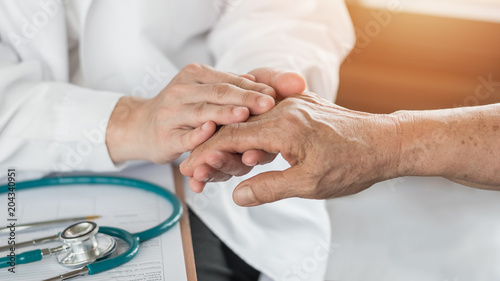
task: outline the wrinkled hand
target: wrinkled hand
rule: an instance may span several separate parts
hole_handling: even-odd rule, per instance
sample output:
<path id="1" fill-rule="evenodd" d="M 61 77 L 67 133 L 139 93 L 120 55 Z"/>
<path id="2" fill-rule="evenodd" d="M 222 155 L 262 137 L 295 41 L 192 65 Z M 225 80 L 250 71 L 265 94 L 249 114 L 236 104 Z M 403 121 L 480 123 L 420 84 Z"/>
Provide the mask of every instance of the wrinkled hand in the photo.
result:
<path id="1" fill-rule="evenodd" d="M 276 94 L 273 88 L 263 83 L 256 83 L 252 75 L 239 76 L 218 71 L 210 67 L 198 64 L 190 64 L 181 70 L 163 90 L 154 99 L 142 99 L 131 97 L 122 97 L 118 102 L 109 120 L 106 138 L 109 153 L 114 162 L 142 159 L 158 163 L 167 163 L 176 159 L 184 152 L 190 151 L 213 135 L 216 130 L 216 125 L 223 125 L 246 121 L 250 115 L 257 115 L 265 112 L 274 107 Z"/>
<path id="2" fill-rule="evenodd" d="M 234 201 L 240 206 L 253 206 L 291 197 L 314 198 L 329 198 L 349 195 L 362 191 L 378 181 L 396 177 L 399 158 L 399 141 L 397 137 L 397 120 L 390 115 L 377 115 L 353 111 L 335 105 L 310 92 L 284 99 L 269 112 L 250 118 L 247 122 L 228 125 L 223 127 L 211 138 L 192 152 L 191 156 L 182 163 L 180 172 L 191 178 L 197 168 L 206 164 L 209 157 L 218 152 L 237 154 L 250 150 L 261 150 L 275 154 L 280 153 L 292 167 L 284 171 L 273 171 L 260 174 L 242 182 L 236 187 L 233 196 Z M 223 163 L 228 167 L 235 163 Z"/>
<path id="3" fill-rule="evenodd" d="M 265 164 L 271 162 L 278 155 L 260 150 L 248 150 L 241 154 L 233 154 L 221 151 L 215 151 L 206 157 L 207 163 L 197 167 L 190 179 L 190 185 L 195 192 L 201 192 L 208 181 L 224 181 L 229 179 L 233 176 L 243 175 L 247 173 L 257 164 Z M 276 100 L 279 101 L 289 96 L 303 93 L 306 87 L 305 79 L 301 76 L 295 73 L 289 72 L 285 72 L 270 68 L 259 68 L 250 72 L 244 76 L 253 81 L 271 86 L 277 92 Z"/>

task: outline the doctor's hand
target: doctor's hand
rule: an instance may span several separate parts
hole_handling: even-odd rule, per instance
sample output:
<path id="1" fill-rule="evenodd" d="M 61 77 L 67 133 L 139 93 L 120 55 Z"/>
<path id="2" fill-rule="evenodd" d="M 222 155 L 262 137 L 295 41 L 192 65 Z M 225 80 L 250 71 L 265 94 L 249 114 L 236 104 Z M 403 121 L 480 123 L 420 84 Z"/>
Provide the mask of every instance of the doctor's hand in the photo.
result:
<path id="1" fill-rule="evenodd" d="M 190 185 L 193 191 L 197 192 L 201 192 L 208 181 L 224 181 L 229 179 L 233 176 L 239 176 L 248 173 L 254 165 L 270 163 L 278 154 L 266 152 L 262 150 L 249 150 L 239 154 L 233 154 L 222 151 L 214 151 L 207 156 L 207 163 L 199 166 L 192 172 L 187 171 L 186 176 L 190 176 Z M 276 100 L 279 101 L 289 96 L 300 94 L 304 92 L 306 88 L 306 83 L 304 78 L 298 74 L 290 72 L 286 72 L 271 68 L 258 68 L 253 70 L 247 74 L 249 79 L 256 82 L 266 84 L 274 88 L 276 92 Z"/>
<path id="2" fill-rule="evenodd" d="M 262 173 L 240 183 L 235 189 L 233 196 L 234 201 L 240 206 L 253 206 L 290 197 L 315 198 L 330 198 L 353 194 L 361 191 L 379 181 L 397 176 L 397 169 L 399 157 L 397 131 L 397 121 L 390 115 L 376 115 L 349 110 L 333 104 L 310 92 L 284 99 L 273 110 L 258 116 L 252 117 L 245 123 L 240 123 L 224 126 L 211 138 L 192 152 L 190 157 L 182 163 L 181 170 L 184 175 L 191 176 L 197 168 L 206 164 L 209 157 L 215 152 L 231 153 L 235 155 L 251 150 L 261 150 L 275 154 L 280 153 L 292 167 L 284 171 L 275 171 Z M 235 163 L 226 163 L 230 166 Z"/>
<path id="3" fill-rule="evenodd" d="M 183 153 L 191 150 L 211 137 L 216 130 L 216 126 L 244 122 L 252 115 L 262 114 L 274 107 L 276 94 L 273 88 L 263 83 L 257 83 L 252 75 L 246 75 L 240 76 L 219 71 L 207 66 L 198 64 L 190 64 L 181 70 L 163 90 L 154 99 L 143 99 L 126 96 L 119 100 L 110 118 L 106 135 L 106 142 L 111 159 L 116 163 L 131 160 L 147 160 L 157 163 L 167 163 L 173 161 Z"/>

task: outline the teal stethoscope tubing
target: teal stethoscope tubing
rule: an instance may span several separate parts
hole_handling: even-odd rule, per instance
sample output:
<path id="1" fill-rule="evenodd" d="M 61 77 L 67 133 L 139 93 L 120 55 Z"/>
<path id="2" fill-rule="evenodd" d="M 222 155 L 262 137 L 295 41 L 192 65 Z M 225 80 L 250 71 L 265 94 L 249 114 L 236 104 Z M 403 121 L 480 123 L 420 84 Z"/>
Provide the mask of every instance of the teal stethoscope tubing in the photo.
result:
<path id="1" fill-rule="evenodd" d="M 125 230 L 113 227 L 100 227 L 99 232 L 120 238 L 128 243 L 129 247 L 127 251 L 118 256 L 100 261 L 87 265 L 89 275 L 99 273 L 119 266 L 131 260 L 138 253 L 139 247 L 139 243 L 158 236 L 165 232 L 178 222 L 182 215 L 183 209 L 180 201 L 174 194 L 163 188 L 150 183 L 138 180 L 118 177 L 102 176 L 68 176 L 70 177 L 46 178 L 32 181 L 20 182 L 16 184 L 16 191 L 21 190 L 47 186 L 76 185 L 88 184 L 93 185 L 107 185 L 126 186 L 149 191 L 161 196 L 172 204 L 173 210 L 171 215 L 161 223 L 149 229 L 133 234 Z M 30 259 L 34 261 L 41 259 L 41 253 L 37 254 L 39 250 L 27 252 L 32 253 L 32 257 L 27 259 L 22 263 L 28 263 Z M 0 186 L 0 194 L 8 191 L 8 185 Z"/>

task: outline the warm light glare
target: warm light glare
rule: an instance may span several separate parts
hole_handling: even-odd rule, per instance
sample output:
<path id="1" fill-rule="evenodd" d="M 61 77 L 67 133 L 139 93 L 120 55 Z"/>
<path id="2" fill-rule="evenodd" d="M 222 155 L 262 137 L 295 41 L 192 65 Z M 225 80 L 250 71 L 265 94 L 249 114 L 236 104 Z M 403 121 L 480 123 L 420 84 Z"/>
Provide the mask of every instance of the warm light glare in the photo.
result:
<path id="1" fill-rule="evenodd" d="M 398 6 L 402 11 L 449 17 L 453 17 L 476 20 L 495 22 L 500 22 L 500 0 L 346 0 L 347 3 L 353 3 L 380 9 L 387 9 L 392 6 Z"/>
<path id="2" fill-rule="evenodd" d="M 343 65 L 340 72 L 340 82 L 337 103 L 346 107 L 368 112 L 385 113 L 403 109 L 431 109 L 488 104 L 500 102 L 500 87 L 496 86 L 500 81 L 500 0 L 348 0 L 348 6 L 356 33 L 356 43 L 355 47 Z M 393 10 L 396 4 L 401 5 Z"/>

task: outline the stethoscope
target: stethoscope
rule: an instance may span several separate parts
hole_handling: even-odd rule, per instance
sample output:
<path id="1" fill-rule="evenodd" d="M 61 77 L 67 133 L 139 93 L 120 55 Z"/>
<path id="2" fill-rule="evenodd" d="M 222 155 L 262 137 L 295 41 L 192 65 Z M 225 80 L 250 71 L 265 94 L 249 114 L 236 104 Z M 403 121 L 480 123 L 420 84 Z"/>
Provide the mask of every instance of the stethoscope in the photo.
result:
<path id="1" fill-rule="evenodd" d="M 120 228 L 99 226 L 93 222 L 89 221 L 78 222 L 68 227 L 59 234 L 59 239 L 63 244 L 54 248 L 40 249 L 24 252 L 16 255 L 15 265 L 40 261 L 44 256 L 56 255 L 58 262 L 64 266 L 77 269 L 44 281 L 66 280 L 80 276 L 91 275 L 115 268 L 126 263 L 135 257 L 139 250 L 139 243 L 158 236 L 170 229 L 182 216 L 183 209 L 179 200 L 174 194 L 163 188 L 153 184 L 139 180 L 116 177 L 100 176 L 73 176 L 71 177 L 47 178 L 43 179 L 16 183 L 16 190 L 27 189 L 46 186 L 90 184 L 126 186 L 146 190 L 158 194 L 168 201 L 173 207 L 172 214 L 165 220 L 152 228 L 134 234 Z M 114 237 L 121 239 L 127 243 L 129 247 L 124 253 L 116 256 L 110 257 L 116 248 L 116 241 Z M 1 257 L 0 262 L 0 268 L 9 267 L 10 257 Z M 0 194 L 8 191 L 8 185 L 0 186 Z"/>

